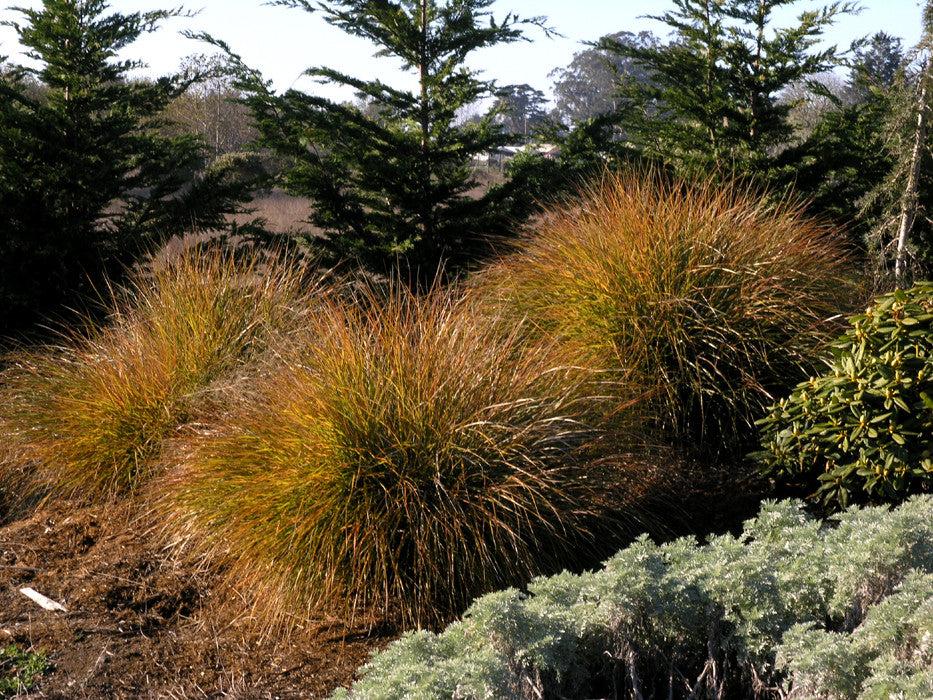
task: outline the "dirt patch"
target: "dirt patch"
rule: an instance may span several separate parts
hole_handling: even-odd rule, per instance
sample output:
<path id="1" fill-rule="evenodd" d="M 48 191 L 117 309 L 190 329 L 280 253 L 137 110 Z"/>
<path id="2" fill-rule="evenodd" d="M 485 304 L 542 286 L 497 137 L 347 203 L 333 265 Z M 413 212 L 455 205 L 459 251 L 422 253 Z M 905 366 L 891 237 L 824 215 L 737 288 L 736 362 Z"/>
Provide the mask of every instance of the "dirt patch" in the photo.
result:
<path id="1" fill-rule="evenodd" d="M 0 529 L 0 644 L 15 643 L 25 649 L 44 649 L 54 666 L 32 698 L 326 698 L 336 687 L 349 684 L 357 668 L 393 637 L 383 629 L 360 625 L 352 626 L 335 616 L 318 620 L 286 636 L 264 639 L 247 619 L 226 620 L 211 611 L 232 608 L 226 597 L 236 595 L 216 575 L 172 558 L 145 529 L 135 526 L 131 512 L 107 512 L 105 518 L 100 509 L 59 502 Z M 66 607 L 68 612 L 46 611 L 19 592 L 28 586 Z"/>
<path id="2" fill-rule="evenodd" d="M 126 506 L 92 507 L 58 501 L 0 528 L 0 646 L 13 642 L 25 650 L 45 650 L 54 667 L 30 698 L 257 698 L 321 698 L 350 683 L 371 652 L 386 645 L 398 635 L 382 626 L 348 624 L 339 614 L 326 615 L 289 634 L 263 636 L 247 616 L 248 607 L 219 575 L 174 557 Z M 665 462 L 661 457 L 632 472 L 628 490 L 639 493 L 646 513 L 663 514 L 663 523 L 635 518 L 633 528 L 647 527 L 663 538 L 692 533 L 736 531 L 745 519 L 754 515 L 767 491 L 751 471 Z M 67 612 L 45 611 L 19 591 L 28 586 L 67 607 Z"/>

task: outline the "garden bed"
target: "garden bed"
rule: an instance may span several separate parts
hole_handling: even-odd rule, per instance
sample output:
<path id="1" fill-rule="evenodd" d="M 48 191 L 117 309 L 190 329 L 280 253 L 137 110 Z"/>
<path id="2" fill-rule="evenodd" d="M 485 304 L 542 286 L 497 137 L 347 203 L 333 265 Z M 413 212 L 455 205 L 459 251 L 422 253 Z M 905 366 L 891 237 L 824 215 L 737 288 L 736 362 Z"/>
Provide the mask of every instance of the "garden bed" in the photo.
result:
<path id="1" fill-rule="evenodd" d="M 226 597 L 236 595 L 214 575 L 172 559 L 143 528 L 133 527 L 131 515 L 125 512 L 100 513 L 100 509 L 61 503 L 48 506 L 0 529 L 0 646 L 15 644 L 22 649 L 45 650 L 53 667 L 33 692 L 44 698 L 299 698 L 327 697 L 338 686 L 347 684 L 372 650 L 382 647 L 392 638 L 387 631 L 365 625 L 349 626 L 337 616 L 324 617 L 283 639 L 262 638 L 246 618 L 231 619 L 220 612 Z M 47 611 L 19 592 L 27 586 L 64 605 L 68 612 Z"/>

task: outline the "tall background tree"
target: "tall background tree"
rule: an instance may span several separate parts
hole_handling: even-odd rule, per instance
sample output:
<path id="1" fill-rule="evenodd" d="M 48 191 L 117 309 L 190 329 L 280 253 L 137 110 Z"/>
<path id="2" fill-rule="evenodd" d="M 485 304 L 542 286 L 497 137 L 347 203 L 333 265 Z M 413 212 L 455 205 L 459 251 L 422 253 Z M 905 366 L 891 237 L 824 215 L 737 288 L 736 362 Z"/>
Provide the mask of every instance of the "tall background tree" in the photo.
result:
<path id="1" fill-rule="evenodd" d="M 568 66 L 552 71 L 555 105 L 548 118 L 536 123 L 535 139 L 556 146 L 559 151 L 559 158 L 547 158 L 532 151 L 521 153 L 509 164 L 508 172 L 514 186 L 525 194 L 526 211 L 532 211 L 570 191 L 576 191 L 584 181 L 600 176 L 605 169 L 620 167 L 640 159 L 640 155 L 626 140 L 623 101 L 619 86 L 623 79 L 634 82 L 649 82 L 649 75 L 640 63 L 622 56 L 606 47 L 621 44 L 642 48 L 656 47 L 659 41 L 649 32 L 634 33 L 624 31 L 607 35 L 595 45 L 576 53 Z"/>
<path id="2" fill-rule="evenodd" d="M 250 188 L 238 168 L 221 167 L 203 170 L 207 153 L 204 140 L 188 133 L 169 138 L 157 133 L 163 109 L 195 80 L 195 76 L 174 75 L 151 81 L 132 81 L 127 75 L 143 63 L 118 59 L 116 54 L 167 19 L 183 13 L 179 10 L 108 14 L 108 5 L 102 0 L 44 0 L 38 8 L 15 8 L 22 21 L 6 21 L 38 67 L 11 66 L 0 78 L 0 333 L 21 330 L 44 314 L 55 312 L 100 281 L 107 270 L 113 275 L 142 252 L 173 235 L 191 228 L 209 229 L 224 225 L 224 215 L 236 210 Z"/>
<path id="3" fill-rule="evenodd" d="M 847 85 L 850 99 L 855 102 L 866 102 L 874 96 L 873 90 L 886 89 L 893 86 L 902 69 L 905 57 L 901 39 L 883 32 L 877 32 L 863 45 L 857 48 L 854 53 L 853 69 Z"/>
<path id="4" fill-rule="evenodd" d="M 202 78 L 192 84 L 169 104 L 162 115 L 168 123 L 163 128 L 164 133 L 174 136 L 194 133 L 203 136 L 214 158 L 246 150 L 257 135 L 253 126 L 251 114 L 241 100 L 244 94 L 235 87 L 225 56 L 221 54 L 206 55 L 198 54 L 186 57 L 181 64 L 181 73 L 189 75 L 202 74 Z"/>
<path id="5" fill-rule="evenodd" d="M 920 41 L 900 70 L 890 71 L 890 61 L 873 61 L 867 64 L 860 85 L 871 99 L 885 106 L 879 122 L 889 166 L 884 176 L 864 200 L 863 217 L 869 224 L 868 240 L 877 279 L 882 287 L 908 287 L 915 278 L 933 273 L 933 226 L 926 205 L 933 193 L 933 141 L 930 122 L 933 102 L 933 3 L 928 0 L 922 12 L 922 32 Z"/>
<path id="6" fill-rule="evenodd" d="M 794 0 L 674 0 L 675 9 L 654 17 L 673 30 L 668 44 L 647 47 L 615 42 L 603 42 L 599 45 L 645 67 L 651 81 L 622 80 L 627 138 L 648 158 L 683 170 L 755 173 L 768 178 L 772 173 L 773 158 L 794 132 L 788 118 L 791 105 L 779 99 L 782 89 L 835 67 L 839 59 L 836 48 L 815 49 L 825 30 L 840 14 L 855 11 L 852 3 L 835 2 L 819 10 L 802 12 L 791 27 L 774 27 L 774 10 L 793 4 Z"/>
<path id="7" fill-rule="evenodd" d="M 552 71 L 554 100 L 555 104 L 552 117 L 560 123 L 568 126 L 619 110 L 622 98 L 619 89 L 620 80 L 639 83 L 650 83 L 645 65 L 622 55 L 612 48 L 617 44 L 628 45 L 636 48 L 649 49 L 658 47 L 659 41 L 651 32 L 643 31 L 636 34 L 626 31 L 605 35 L 597 45 L 575 53 L 569 65 Z"/>
<path id="8" fill-rule="evenodd" d="M 537 126 L 541 124 L 547 117 L 546 107 L 547 99 L 542 91 L 534 88 L 527 84 L 509 85 L 496 91 L 496 99 L 493 108 L 496 113 L 496 122 L 501 125 L 504 131 L 516 137 L 523 143 L 527 143 Z"/>
<path id="9" fill-rule="evenodd" d="M 220 40 L 204 37 L 225 49 L 240 66 L 238 86 L 245 91 L 260 134 L 260 145 L 271 149 L 288 163 L 278 182 L 289 193 L 313 200 L 309 220 L 325 232 L 317 241 L 333 260 L 350 260 L 375 273 L 402 271 L 403 277 L 419 282 L 433 281 L 441 265 L 449 273 L 465 267 L 489 250 L 492 240 L 510 230 L 513 213 L 509 187 L 495 187 L 477 197 L 471 169 L 472 158 L 509 142 L 491 114 L 475 122 L 463 122 L 457 117 L 463 108 L 495 94 L 495 83 L 482 79 L 464 64 L 469 55 L 480 48 L 522 40 L 525 27 L 542 25 L 542 18 L 523 19 L 509 13 L 497 20 L 488 9 L 494 0 L 280 0 L 273 4 L 320 13 L 327 22 L 375 44 L 379 55 L 393 61 L 417 80 L 414 90 L 400 89 L 377 79 L 360 79 L 325 66 L 308 69 L 307 74 L 324 82 L 353 89 L 358 102 L 340 102 L 294 90 L 276 95 L 258 73 L 249 69 Z"/>

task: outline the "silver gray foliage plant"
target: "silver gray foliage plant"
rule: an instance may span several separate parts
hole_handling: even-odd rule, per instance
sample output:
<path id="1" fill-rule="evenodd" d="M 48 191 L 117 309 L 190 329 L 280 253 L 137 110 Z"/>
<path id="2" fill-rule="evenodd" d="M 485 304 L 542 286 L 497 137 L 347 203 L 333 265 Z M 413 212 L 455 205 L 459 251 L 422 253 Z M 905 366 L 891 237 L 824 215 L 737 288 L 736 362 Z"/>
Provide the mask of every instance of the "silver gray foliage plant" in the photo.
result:
<path id="1" fill-rule="evenodd" d="M 577 575 L 566 573 L 534 580 L 525 592 L 510 589 L 480 597 L 461 619 L 439 633 L 411 631 L 370 660 L 351 689 L 338 689 L 334 698 L 369 700 L 396 698 L 528 698 L 533 697 L 670 698 L 933 698 L 933 496 L 916 496 L 894 510 L 881 507 L 847 510 L 826 523 L 808 516 L 799 501 L 767 502 L 739 536 L 715 536 L 702 545 L 687 537 L 657 546 L 645 536 L 607 561 L 601 570 Z"/>

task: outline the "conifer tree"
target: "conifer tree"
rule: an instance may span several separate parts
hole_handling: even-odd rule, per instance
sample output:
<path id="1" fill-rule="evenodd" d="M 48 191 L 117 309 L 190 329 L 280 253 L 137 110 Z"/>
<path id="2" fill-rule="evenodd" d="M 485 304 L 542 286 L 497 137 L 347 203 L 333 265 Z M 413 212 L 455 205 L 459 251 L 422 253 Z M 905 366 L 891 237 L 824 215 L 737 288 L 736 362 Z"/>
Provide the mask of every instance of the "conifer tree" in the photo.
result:
<path id="1" fill-rule="evenodd" d="M 156 132 L 162 110 L 194 80 L 195 76 L 171 76 L 152 81 L 131 81 L 127 75 L 142 62 L 118 59 L 116 54 L 167 19 L 183 14 L 183 10 L 161 10 L 131 14 L 111 13 L 105 0 L 44 0 L 38 8 L 11 8 L 22 16 L 2 23 L 13 28 L 37 67 L 10 66 L 0 77 L 0 333 L 19 329 L 63 303 L 74 304 L 77 292 L 99 282 L 106 270 L 114 274 L 136 255 L 169 236 L 191 228 L 211 229 L 223 224 L 225 214 L 239 209 L 236 202 L 246 198 L 250 183 L 226 164 L 199 174 L 207 152 L 202 138 L 187 134 L 167 139 Z"/>
<path id="2" fill-rule="evenodd" d="M 847 62 L 851 74 L 846 82 L 828 82 L 822 91 L 812 90 L 813 82 L 793 86 L 782 94 L 782 100 L 799 106 L 811 99 L 822 102 L 822 108 L 809 129 L 800 129 L 800 122 L 794 117 L 798 130 L 792 143 L 782 149 L 772 161 L 775 185 L 790 185 L 810 201 L 810 209 L 843 224 L 854 250 L 865 250 L 865 238 L 873 226 L 878 202 L 870 193 L 887 177 L 895 160 L 888 143 L 891 133 L 889 121 L 896 101 L 894 86 L 902 78 L 901 71 L 904 56 L 897 38 L 878 32 L 855 50 Z"/>
<path id="3" fill-rule="evenodd" d="M 787 117 L 792 105 L 778 100 L 781 89 L 832 68 L 839 58 L 835 47 L 814 50 L 824 31 L 840 14 L 855 10 L 853 3 L 835 2 L 820 10 L 802 12 L 793 27 L 774 28 L 772 14 L 779 8 L 793 4 L 794 0 L 674 0 L 675 9 L 653 18 L 672 28 L 672 40 L 666 45 L 651 46 L 606 42 L 601 45 L 645 66 L 651 81 L 628 81 L 623 83 L 626 129 L 630 139 L 646 156 L 686 170 L 735 171 L 767 176 L 776 147 L 785 144 L 792 131 Z"/>
<path id="4" fill-rule="evenodd" d="M 867 239 L 879 286 L 909 287 L 916 275 L 924 276 L 933 271 L 933 227 L 925 204 L 933 194 L 933 149 L 931 143 L 930 111 L 933 106 L 933 0 L 927 0 L 922 15 L 922 33 L 920 41 L 913 51 L 913 64 L 898 73 L 892 85 L 872 88 L 874 94 L 885 101 L 887 119 L 882 122 L 879 130 L 885 135 L 890 164 L 888 172 L 866 199 L 863 208 L 864 217 L 874 225 Z"/>
<path id="5" fill-rule="evenodd" d="M 320 13 L 327 22 L 376 45 L 379 55 L 392 61 L 417 80 L 414 90 L 399 89 L 379 79 L 361 79 L 327 67 L 310 68 L 306 73 L 327 83 L 353 88 L 359 100 L 343 103 L 292 89 L 276 95 L 259 74 L 241 63 L 239 86 L 245 91 L 261 135 L 260 143 L 291 163 L 279 181 L 288 192 L 314 200 L 309 220 L 326 233 L 321 243 L 334 260 L 350 260 L 377 274 L 401 270 L 405 280 L 431 282 L 442 265 L 449 274 L 472 262 L 511 227 L 512 201 L 509 187 L 496 187 L 479 196 L 469 194 L 477 185 L 470 166 L 474 157 L 508 143 L 491 112 L 477 122 L 459 123 L 460 110 L 494 94 L 495 85 L 464 65 L 468 56 L 480 48 L 522 40 L 525 27 L 542 25 L 542 18 L 522 18 L 509 13 L 497 21 L 488 9 L 494 0 L 280 0 L 273 4 Z M 223 41 L 204 37 L 229 51 Z"/>

